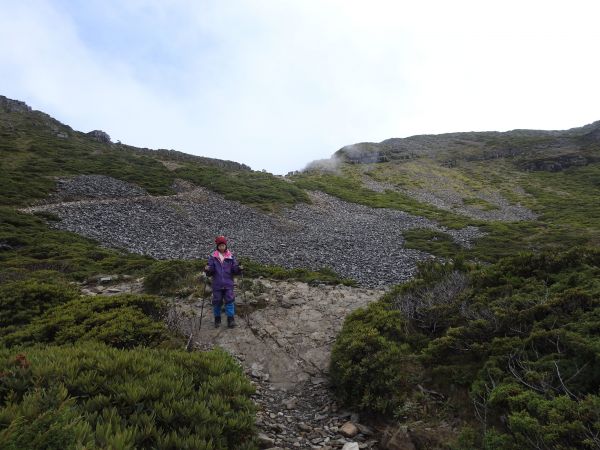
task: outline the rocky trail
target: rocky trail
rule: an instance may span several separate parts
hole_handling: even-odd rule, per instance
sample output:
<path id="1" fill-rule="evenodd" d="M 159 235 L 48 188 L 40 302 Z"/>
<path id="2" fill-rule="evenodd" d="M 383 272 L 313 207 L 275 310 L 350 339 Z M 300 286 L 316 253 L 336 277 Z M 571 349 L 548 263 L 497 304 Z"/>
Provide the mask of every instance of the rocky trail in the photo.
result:
<path id="1" fill-rule="evenodd" d="M 230 329 L 224 324 L 215 329 L 210 301 L 205 299 L 203 317 L 200 323 L 201 301 L 179 307 L 176 312 L 188 317 L 188 321 L 179 319 L 179 323 L 189 323 L 194 329 L 193 340 L 197 348 L 206 349 L 217 346 L 226 350 L 238 359 L 256 386 L 255 400 L 260 409 L 257 416 L 262 448 L 309 449 L 337 449 L 355 441 L 362 448 L 375 448 L 376 440 L 372 438 L 373 431 L 358 423 L 358 417 L 349 412 L 340 410 L 332 397 L 327 376 L 331 347 L 348 313 L 379 298 L 383 291 L 330 285 L 311 286 L 301 282 L 286 282 L 258 279 L 252 281 L 252 287 L 244 292 L 239 289 L 236 300 L 238 317 L 235 329 Z"/>
<path id="2" fill-rule="evenodd" d="M 331 348 L 345 318 L 350 312 L 379 298 L 384 291 L 372 289 L 325 285 L 311 286 L 305 283 L 292 281 L 276 281 L 259 278 L 245 281 L 246 291 L 237 286 L 236 311 L 236 328 L 227 328 L 225 322 L 217 329 L 214 324 L 209 290 L 204 291 L 205 299 L 193 298 L 175 300 L 167 320 L 168 325 L 185 336 L 192 334 L 193 349 L 204 350 L 220 347 L 229 352 L 242 366 L 257 390 L 253 397 L 258 409 L 256 420 L 261 448 L 278 449 L 311 449 L 331 450 L 379 449 L 379 431 L 362 424 L 357 414 L 342 409 L 334 400 L 327 375 Z M 142 292 L 142 281 L 102 275 L 96 282 L 82 287 L 82 293 L 89 295 L 113 295 Z"/>

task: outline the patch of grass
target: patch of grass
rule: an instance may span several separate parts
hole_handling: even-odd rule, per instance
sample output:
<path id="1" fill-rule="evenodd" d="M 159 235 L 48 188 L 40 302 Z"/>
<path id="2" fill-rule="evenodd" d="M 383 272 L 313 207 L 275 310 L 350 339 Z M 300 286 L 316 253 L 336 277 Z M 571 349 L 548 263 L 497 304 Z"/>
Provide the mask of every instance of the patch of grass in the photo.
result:
<path id="1" fill-rule="evenodd" d="M 445 258 L 454 258 L 462 254 L 464 251 L 461 246 L 454 241 L 451 236 L 446 233 L 436 231 L 427 229 L 419 228 L 408 230 L 402 234 L 405 239 L 405 247 L 419 250 Z"/>
<path id="2" fill-rule="evenodd" d="M 441 210 L 433 206 L 419 202 L 404 194 L 389 190 L 382 193 L 375 192 L 363 186 L 361 180 L 348 169 L 347 176 L 338 175 L 316 172 L 307 172 L 292 176 L 295 185 L 304 189 L 322 191 L 346 201 L 360 204 L 376 208 L 390 208 L 405 211 L 411 214 L 422 216 L 436 221 L 441 224 L 451 228 L 462 228 L 469 223 L 468 219 L 446 211 Z"/>
<path id="3" fill-rule="evenodd" d="M 356 281 L 348 278 L 342 278 L 329 268 L 323 268 L 317 271 L 308 269 L 297 268 L 295 269 L 287 269 L 280 266 L 261 264 L 246 258 L 241 258 L 240 262 L 243 266 L 245 276 L 251 278 L 263 277 L 281 280 L 292 280 L 301 281 L 312 284 L 343 284 L 349 286 L 356 286 Z"/>
<path id="4" fill-rule="evenodd" d="M 200 167 L 188 165 L 184 168 L 178 168 L 174 172 L 177 176 L 221 194 L 228 200 L 233 200 L 269 211 L 275 210 L 282 206 L 292 206 L 297 203 L 309 201 L 307 194 L 299 187 L 269 173 L 259 172 L 232 172 L 217 168 Z"/>
<path id="5" fill-rule="evenodd" d="M 501 209 L 497 206 L 477 197 L 470 197 L 468 198 L 463 198 L 462 201 L 463 204 L 469 206 L 473 206 L 484 211 L 500 210 Z"/>

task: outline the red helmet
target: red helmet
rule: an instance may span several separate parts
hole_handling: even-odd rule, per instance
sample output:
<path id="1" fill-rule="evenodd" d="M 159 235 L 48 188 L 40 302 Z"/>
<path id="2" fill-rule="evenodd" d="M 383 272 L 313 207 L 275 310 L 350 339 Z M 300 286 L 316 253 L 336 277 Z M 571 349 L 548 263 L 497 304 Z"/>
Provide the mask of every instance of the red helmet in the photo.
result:
<path id="1" fill-rule="evenodd" d="M 219 236 L 215 238 L 215 242 L 217 246 L 221 244 L 223 244 L 227 245 L 227 239 L 223 236 Z"/>

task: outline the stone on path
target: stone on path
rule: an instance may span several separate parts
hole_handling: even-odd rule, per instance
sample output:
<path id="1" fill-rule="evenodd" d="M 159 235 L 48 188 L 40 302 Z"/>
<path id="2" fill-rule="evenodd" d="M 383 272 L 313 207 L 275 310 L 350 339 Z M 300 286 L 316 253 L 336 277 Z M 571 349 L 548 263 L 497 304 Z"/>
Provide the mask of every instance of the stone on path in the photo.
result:
<path id="1" fill-rule="evenodd" d="M 340 433 L 346 437 L 352 438 L 353 437 L 357 435 L 359 431 L 357 427 L 354 423 L 350 422 L 346 422 L 340 429 Z"/>
<path id="2" fill-rule="evenodd" d="M 351 443 L 346 443 L 342 449 L 343 450 L 359 450 L 359 444 L 355 442 L 349 442 Z"/>

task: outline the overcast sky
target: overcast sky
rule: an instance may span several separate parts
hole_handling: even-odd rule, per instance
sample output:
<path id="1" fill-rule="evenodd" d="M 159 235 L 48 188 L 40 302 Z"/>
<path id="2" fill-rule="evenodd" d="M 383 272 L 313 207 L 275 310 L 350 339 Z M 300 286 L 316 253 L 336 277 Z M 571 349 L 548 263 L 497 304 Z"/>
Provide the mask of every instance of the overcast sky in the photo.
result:
<path id="1" fill-rule="evenodd" d="M 600 120 L 600 25 L 600 1 L 460 1 L 246 0 L 19 0 L 0 0 L 0 95 L 22 100 L 80 131 L 103 129 L 116 141 L 143 147 L 176 149 L 188 153 L 237 161 L 278 174 L 303 168 L 311 160 L 325 158 L 346 144 L 422 134 L 462 131 L 507 130 L 516 128 L 565 129 Z"/>

